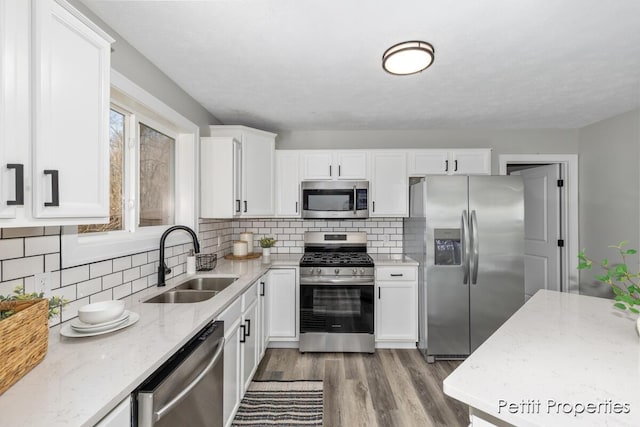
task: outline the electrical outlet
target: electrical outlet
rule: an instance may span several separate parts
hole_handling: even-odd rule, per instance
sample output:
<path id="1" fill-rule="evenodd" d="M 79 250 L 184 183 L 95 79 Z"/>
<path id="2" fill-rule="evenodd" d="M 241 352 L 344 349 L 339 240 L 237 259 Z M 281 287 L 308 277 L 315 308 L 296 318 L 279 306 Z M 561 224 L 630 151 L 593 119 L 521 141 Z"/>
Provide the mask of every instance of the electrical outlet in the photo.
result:
<path id="1" fill-rule="evenodd" d="M 44 293 L 44 297 L 51 297 L 51 282 L 52 280 L 51 273 L 41 273 L 34 276 L 34 284 L 36 293 Z"/>

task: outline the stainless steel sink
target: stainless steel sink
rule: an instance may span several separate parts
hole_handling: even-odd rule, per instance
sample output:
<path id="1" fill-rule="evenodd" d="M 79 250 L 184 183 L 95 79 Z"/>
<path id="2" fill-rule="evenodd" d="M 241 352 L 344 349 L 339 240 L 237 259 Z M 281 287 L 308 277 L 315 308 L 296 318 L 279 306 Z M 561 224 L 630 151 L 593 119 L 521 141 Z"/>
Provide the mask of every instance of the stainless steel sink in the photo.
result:
<path id="1" fill-rule="evenodd" d="M 194 278 L 187 281 L 175 287 L 174 289 L 190 290 L 211 291 L 216 291 L 220 292 L 226 288 L 238 279 L 235 277 L 202 277 L 200 278 Z"/>
<path id="2" fill-rule="evenodd" d="M 204 301 L 209 299 L 216 295 L 219 291 L 189 290 L 176 290 L 172 289 L 143 302 L 146 303 L 194 303 Z"/>

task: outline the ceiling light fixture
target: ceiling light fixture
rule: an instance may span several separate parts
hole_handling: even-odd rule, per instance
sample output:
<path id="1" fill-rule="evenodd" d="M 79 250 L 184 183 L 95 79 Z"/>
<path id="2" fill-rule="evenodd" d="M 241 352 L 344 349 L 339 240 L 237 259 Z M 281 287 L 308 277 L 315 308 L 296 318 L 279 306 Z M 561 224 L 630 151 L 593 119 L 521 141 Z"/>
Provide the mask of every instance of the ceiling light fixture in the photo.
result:
<path id="1" fill-rule="evenodd" d="M 423 41 L 408 41 L 394 45 L 385 51 L 382 58 L 382 66 L 385 71 L 394 75 L 409 75 L 421 72 L 428 68 L 434 62 L 434 49 L 431 44 Z"/>

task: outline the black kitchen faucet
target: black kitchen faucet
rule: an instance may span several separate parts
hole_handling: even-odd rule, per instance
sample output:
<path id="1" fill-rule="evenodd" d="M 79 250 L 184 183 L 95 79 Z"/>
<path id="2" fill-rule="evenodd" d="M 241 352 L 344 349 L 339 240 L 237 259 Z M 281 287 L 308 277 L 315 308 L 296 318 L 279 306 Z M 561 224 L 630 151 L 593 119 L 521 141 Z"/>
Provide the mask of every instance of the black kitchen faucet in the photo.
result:
<path id="1" fill-rule="evenodd" d="M 180 225 L 174 225 L 176 226 L 169 227 L 162 235 L 160 239 L 158 276 L 158 280 L 157 287 L 165 286 L 165 275 L 171 273 L 171 269 L 167 267 L 164 261 L 165 240 L 170 233 L 176 230 L 183 230 L 188 232 L 191 236 L 193 241 L 194 250 L 195 254 L 200 252 L 200 247 L 196 233 L 190 228 L 186 226 Z"/>

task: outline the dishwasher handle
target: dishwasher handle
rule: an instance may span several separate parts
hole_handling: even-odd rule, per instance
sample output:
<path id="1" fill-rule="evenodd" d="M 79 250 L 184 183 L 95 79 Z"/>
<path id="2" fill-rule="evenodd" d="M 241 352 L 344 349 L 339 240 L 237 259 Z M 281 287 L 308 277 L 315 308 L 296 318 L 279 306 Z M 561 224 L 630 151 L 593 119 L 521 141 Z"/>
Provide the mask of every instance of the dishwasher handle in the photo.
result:
<path id="1" fill-rule="evenodd" d="M 218 348 L 207 365 L 197 376 L 197 377 L 164 406 L 157 411 L 154 412 L 154 422 L 156 422 L 169 412 L 184 399 L 213 368 L 222 356 L 225 344 L 225 338 L 221 337 Z"/>

